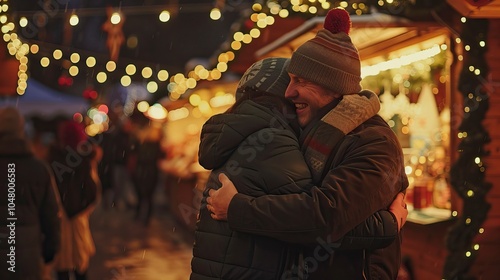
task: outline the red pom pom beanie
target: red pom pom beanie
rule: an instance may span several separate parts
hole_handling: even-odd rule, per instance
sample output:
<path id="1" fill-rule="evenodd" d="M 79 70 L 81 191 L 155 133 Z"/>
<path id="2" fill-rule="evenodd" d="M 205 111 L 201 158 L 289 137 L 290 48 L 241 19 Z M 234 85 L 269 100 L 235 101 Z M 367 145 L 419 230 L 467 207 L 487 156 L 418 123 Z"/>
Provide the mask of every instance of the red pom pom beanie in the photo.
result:
<path id="1" fill-rule="evenodd" d="M 357 93 L 361 91 L 360 83 L 361 79 L 360 61 L 357 48 L 354 46 L 349 35 L 351 23 L 349 14 L 344 9 L 336 8 L 329 11 L 324 22 L 324 29 L 320 30 L 314 38 L 302 44 L 292 55 L 287 71 L 290 73 L 330 89 L 334 93 L 343 95 Z"/>

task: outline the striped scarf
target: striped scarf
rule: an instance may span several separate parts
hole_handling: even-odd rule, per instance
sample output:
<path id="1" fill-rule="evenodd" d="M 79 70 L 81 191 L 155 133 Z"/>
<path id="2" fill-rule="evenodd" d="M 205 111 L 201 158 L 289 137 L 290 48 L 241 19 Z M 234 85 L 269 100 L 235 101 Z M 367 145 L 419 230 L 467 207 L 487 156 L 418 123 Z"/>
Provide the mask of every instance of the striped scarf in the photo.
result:
<path id="1" fill-rule="evenodd" d="M 367 90 L 363 90 L 358 94 L 344 95 L 341 101 L 336 106 L 323 116 L 321 120 L 316 123 L 312 129 L 307 132 L 302 145 L 302 151 L 306 160 L 312 172 L 313 180 L 316 184 L 320 183 L 326 174 L 325 167 L 330 165 L 330 162 L 333 158 L 333 153 L 344 137 L 346 135 L 367 120 L 377 114 L 380 108 L 379 100 L 376 94 Z"/>

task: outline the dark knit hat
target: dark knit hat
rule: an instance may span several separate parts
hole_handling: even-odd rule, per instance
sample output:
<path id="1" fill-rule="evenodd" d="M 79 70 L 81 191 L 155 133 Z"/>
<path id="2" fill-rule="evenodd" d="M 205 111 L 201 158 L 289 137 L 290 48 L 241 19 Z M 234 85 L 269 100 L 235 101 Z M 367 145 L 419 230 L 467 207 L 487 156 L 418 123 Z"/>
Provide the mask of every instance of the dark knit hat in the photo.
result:
<path id="1" fill-rule="evenodd" d="M 254 91 L 266 92 L 272 94 L 280 96 L 284 96 L 286 90 L 290 81 L 290 78 L 286 69 L 287 66 L 290 60 L 286 58 L 271 57 L 256 62 L 249 67 L 243 75 L 240 80 L 237 87 L 236 97 L 237 101 L 243 95 L 245 91 L 250 89 Z"/>
<path id="2" fill-rule="evenodd" d="M 0 137 L 9 136 L 24 137 L 24 119 L 17 109 L 13 107 L 6 107 L 4 108 L 0 108 Z"/>
<path id="3" fill-rule="evenodd" d="M 83 125 L 73 120 L 66 120 L 59 124 L 58 131 L 59 141 L 62 146 L 68 146 L 76 150 L 80 144 L 84 143 L 87 139 L 87 135 L 85 133 Z"/>
<path id="4" fill-rule="evenodd" d="M 351 21 L 348 12 L 341 8 L 336 8 L 329 11 L 324 22 L 324 29 L 320 30 L 313 39 L 307 41 L 300 46 L 292 55 L 290 63 L 287 70 L 290 73 L 320 85 L 331 90 L 335 93 L 343 95 L 361 92 L 360 82 L 361 78 L 360 61 L 358 51 L 351 41 L 351 39 L 348 35 L 351 27 Z"/>

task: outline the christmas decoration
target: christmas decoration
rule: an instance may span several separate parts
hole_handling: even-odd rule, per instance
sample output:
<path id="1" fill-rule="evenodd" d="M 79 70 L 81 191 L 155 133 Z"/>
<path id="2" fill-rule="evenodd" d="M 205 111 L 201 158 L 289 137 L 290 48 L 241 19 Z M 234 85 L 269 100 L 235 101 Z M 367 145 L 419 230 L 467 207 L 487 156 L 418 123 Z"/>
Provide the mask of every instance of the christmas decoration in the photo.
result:
<path id="1" fill-rule="evenodd" d="M 479 246 L 473 243 L 476 235 L 483 232 L 482 225 L 486 219 L 491 206 L 486 200 L 486 195 L 492 185 L 485 181 L 485 168 L 481 158 L 488 155 L 483 146 L 490 141 L 489 134 L 481 123 L 489 107 L 488 94 L 482 84 L 488 74 L 487 63 L 485 59 L 485 53 L 487 52 L 486 35 L 488 31 L 488 20 L 480 19 L 467 19 L 463 25 L 461 36 L 465 49 L 463 68 L 459 80 L 459 89 L 464 97 L 464 113 L 463 120 L 459 127 L 459 136 L 462 140 L 458 147 L 459 157 L 451 167 L 450 176 L 452 186 L 463 200 L 463 208 L 461 214 L 456 223 L 451 227 L 447 237 L 447 248 L 449 252 L 444 266 L 443 279 L 475 279 L 467 274 L 475 259 Z"/>
<path id="2" fill-rule="evenodd" d="M 108 16 L 108 20 L 104 23 L 102 27 L 104 31 L 108 33 L 106 44 L 109 50 L 110 54 L 110 59 L 113 61 L 117 61 L 119 56 L 121 45 L 124 43 L 125 39 L 122 29 L 123 28 L 124 20 L 123 16 L 119 15 L 119 13 L 113 11 L 113 8 L 107 6 L 106 11 Z"/>

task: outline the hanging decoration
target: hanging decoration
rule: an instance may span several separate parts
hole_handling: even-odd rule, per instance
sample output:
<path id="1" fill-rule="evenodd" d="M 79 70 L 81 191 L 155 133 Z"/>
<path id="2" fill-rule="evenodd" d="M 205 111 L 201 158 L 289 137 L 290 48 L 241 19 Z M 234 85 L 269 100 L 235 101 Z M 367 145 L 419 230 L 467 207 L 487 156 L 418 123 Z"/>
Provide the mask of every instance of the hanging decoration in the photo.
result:
<path id="1" fill-rule="evenodd" d="M 458 137 L 462 140 L 458 147 L 459 157 L 452 166 L 450 171 L 451 185 L 463 200 L 463 207 L 461 215 L 450 229 L 446 241 L 448 253 L 444 266 L 443 279 L 475 279 L 468 273 L 476 257 L 480 246 L 474 242 L 475 236 L 484 232 L 482 225 L 486 219 L 491 206 L 486 200 L 486 196 L 492 185 L 485 181 L 485 167 L 482 158 L 488 154 L 483 147 L 491 140 L 488 133 L 481 123 L 489 107 L 488 93 L 483 83 L 488 74 L 487 63 L 485 57 L 487 50 L 486 36 L 488 31 L 488 20 L 480 19 L 470 19 L 462 18 L 463 26 L 461 38 L 465 49 L 463 67 L 460 75 L 458 88 L 463 96 L 464 113 L 462 122 L 459 127 Z"/>
<path id="2" fill-rule="evenodd" d="M 102 26 L 103 30 L 107 32 L 108 36 L 106 42 L 106 44 L 109 50 L 111 60 L 116 62 L 118 60 L 121 46 L 124 42 L 125 38 L 122 30 L 125 19 L 121 14 L 117 12 L 111 7 L 106 7 L 106 13 L 108 17 L 107 21 Z"/>

